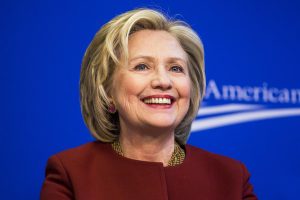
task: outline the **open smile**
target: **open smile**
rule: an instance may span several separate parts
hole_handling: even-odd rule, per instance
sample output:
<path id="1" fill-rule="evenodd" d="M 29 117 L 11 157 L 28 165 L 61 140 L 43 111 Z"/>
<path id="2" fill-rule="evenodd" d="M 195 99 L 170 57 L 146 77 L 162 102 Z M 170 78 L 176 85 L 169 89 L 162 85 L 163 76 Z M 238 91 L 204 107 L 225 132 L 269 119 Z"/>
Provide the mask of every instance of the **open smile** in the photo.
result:
<path id="1" fill-rule="evenodd" d="M 153 95 L 145 97 L 141 100 L 146 104 L 152 106 L 158 105 L 156 106 L 165 105 L 170 106 L 175 102 L 175 98 L 173 96 L 167 95 Z"/>

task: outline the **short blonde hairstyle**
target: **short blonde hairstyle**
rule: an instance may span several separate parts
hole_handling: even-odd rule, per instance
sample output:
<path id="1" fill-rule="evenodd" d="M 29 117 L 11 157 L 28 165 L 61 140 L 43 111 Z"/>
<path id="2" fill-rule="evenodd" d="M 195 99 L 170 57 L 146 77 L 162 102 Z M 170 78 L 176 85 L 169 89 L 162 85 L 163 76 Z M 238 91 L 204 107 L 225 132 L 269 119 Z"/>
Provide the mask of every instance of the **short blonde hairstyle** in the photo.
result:
<path id="1" fill-rule="evenodd" d="M 118 138 L 120 130 L 119 124 L 118 113 L 109 113 L 110 100 L 109 96 L 112 84 L 112 78 L 116 68 L 120 63 L 121 55 L 128 59 L 128 40 L 130 35 L 135 32 L 146 29 L 151 30 L 162 30 L 167 32 L 176 38 L 188 56 L 188 64 L 190 77 L 192 83 L 190 105 L 187 114 L 175 130 L 175 139 L 181 144 L 185 144 L 189 136 L 192 122 L 196 116 L 202 99 L 204 95 L 205 87 L 204 54 L 203 46 L 201 41 L 197 34 L 193 31 L 189 25 L 182 21 L 171 19 L 157 10 L 143 8 L 126 12 L 114 18 L 102 27 L 96 34 L 86 51 L 82 62 L 80 80 L 80 93 L 81 109 L 84 120 L 92 135 L 97 139 L 104 142 L 112 142 Z"/>

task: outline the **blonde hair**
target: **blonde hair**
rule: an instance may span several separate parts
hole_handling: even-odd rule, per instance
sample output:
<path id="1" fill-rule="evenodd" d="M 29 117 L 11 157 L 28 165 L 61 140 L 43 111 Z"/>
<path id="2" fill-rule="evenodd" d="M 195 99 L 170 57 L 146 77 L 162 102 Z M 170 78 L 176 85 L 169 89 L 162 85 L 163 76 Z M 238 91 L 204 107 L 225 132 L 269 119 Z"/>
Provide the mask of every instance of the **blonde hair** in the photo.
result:
<path id="1" fill-rule="evenodd" d="M 82 115 L 87 126 L 94 137 L 103 142 L 111 142 L 117 139 L 120 129 L 119 124 L 118 113 L 109 113 L 108 108 L 110 105 L 109 95 L 111 88 L 114 71 L 120 62 L 121 53 L 127 60 L 128 56 L 128 39 L 131 34 L 138 31 L 146 29 L 153 30 L 162 30 L 167 32 L 176 38 L 188 56 L 189 73 L 192 83 L 190 106 L 186 115 L 182 121 L 175 130 L 175 138 L 181 144 L 185 144 L 189 136 L 192 122 L 196 116 L 202 99 L 204 95 L 205 87 L 204 56 L 204 52 L 202 42 L 196 33 L 191 29 L 189 25 L 182 21 L 170 19 L 160 12 L 152 9 L 136 9 L 122 14 L 116 17 L 103 26 L 96 34 L 86 51 L 82 62 L 80 80 L 80 95 Z"/>

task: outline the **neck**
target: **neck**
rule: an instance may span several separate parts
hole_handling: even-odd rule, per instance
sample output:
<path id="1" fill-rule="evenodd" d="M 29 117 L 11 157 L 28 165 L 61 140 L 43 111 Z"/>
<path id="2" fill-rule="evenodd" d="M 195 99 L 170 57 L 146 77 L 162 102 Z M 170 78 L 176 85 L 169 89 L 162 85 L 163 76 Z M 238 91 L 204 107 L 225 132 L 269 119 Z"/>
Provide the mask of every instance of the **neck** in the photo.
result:
<path id="1" fill-rule="evenodd" d="M 150 134 L 152 133 L 147 134 L 145 131 L 141 132 L 137 131 L 131 131 L 129 132 L 123 129 L 120 134 L 120 138 L 119 138 L 123 153 L 125 157 L 137 160 L 147 161 L 154 162 L 162 162 L 164 166 L 167 166 L 170 159 L 174 150 L 174 144 L 175 140 L 174 136 L 174 132 L 168 131 L 164 133 L 156 134 Z"/>

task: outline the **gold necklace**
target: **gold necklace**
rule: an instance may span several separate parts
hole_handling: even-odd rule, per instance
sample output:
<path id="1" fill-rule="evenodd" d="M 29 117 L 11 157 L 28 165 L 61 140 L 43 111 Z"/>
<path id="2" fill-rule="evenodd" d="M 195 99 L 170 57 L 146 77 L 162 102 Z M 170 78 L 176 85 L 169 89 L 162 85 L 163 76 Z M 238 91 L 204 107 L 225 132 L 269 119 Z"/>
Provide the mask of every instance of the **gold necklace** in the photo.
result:
<path id="1" fill-rule="evenodd" d="M 175 166 L 180 164 L 183 163 L 185 156 L 185 152 L 183 148 L 175 142 L 175 145 L 174 150 L 170 159 L 168 162 L 168 166 Z M 122 156 L 124 156 L 121 145 L 118 139 L 111 144 L 115 152 Z"/>

